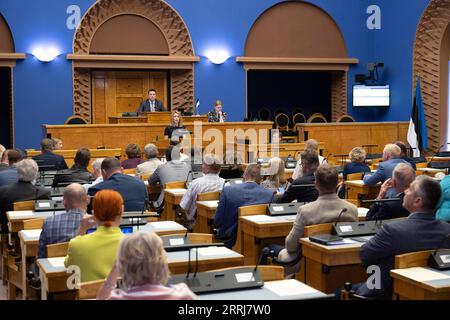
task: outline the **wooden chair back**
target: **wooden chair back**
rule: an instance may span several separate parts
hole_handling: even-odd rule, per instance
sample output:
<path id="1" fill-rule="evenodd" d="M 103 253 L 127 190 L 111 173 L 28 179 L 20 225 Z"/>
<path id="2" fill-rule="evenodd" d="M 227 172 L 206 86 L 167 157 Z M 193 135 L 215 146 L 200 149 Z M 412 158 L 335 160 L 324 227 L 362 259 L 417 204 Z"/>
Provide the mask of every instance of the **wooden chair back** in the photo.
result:
<path id="1" fill-rule="evenodd" d="M 242 243 L 242 232 L 241 227 L 240 218 L 244 216 L 257 215 L 265 215 L 267 212 L 267 204 L 257 204 L 259 205 L 254 205 L 239 207 L 238 212 L 238 222 L 237 233 L 236 242 L 232 249 L 235 251 L 241 253 L 243 252 Z"/>
<path id="2" fill-rule="evenodd" d="M 37 218 L 33 219 L 25 220 L 23 222 L 23 230 L 41 229 L 43 225 L 45 219 L 43 218 Z"/>
<path id="3" fill-rule="evenodd" d="M 420 267 L 427 266 L 429 257 L 433 251 L 434 250 L 427 250 L 425 251 L 421 251 L 409 253 L 404 254 L 395 256 L 395 269 L 399 269 L 415 267 Z"/>
<path id="4" fill-rule="evenodd" d="M 98 292 L 104 283 L 104 279 L 100 280 L 98 280 L 87 282 L 85 282 L 80 284 L 80 288 L 76 291 L 76 299 L 78 300 L 95 299 L 97 296 Z"/>
<path id="5" fill-rule="evenodd" d="M 348 174 L 347 177 L 347 179 L 345 180 L 349 181 L 358 180 L 362 180 L 363 176 L 363 173 L 354 173 L 352 174 Z"/>
<path id="6" fill-rule="evenodd" d="M 330 234 L 331 232 L 333 223 L 328 223 L 324 224 L 319 224 L 315 225 L 305 226 L 304 231 L 304 237 L 307 237 L 312 236 L 318 234 Z"/>
<path id="7" fill-rule="evenodd" d="M 30 210 L 34 210 L 35 200 L 29 200 L 31 201 L 26 201 L 14 202 L 13 205 L 13 210 L 15 211 Z"/>
<path id="8" fill-rule="evenodd" d="M 199 193 L 197 196 L 197 201 L 206 201 L 215 200 L 219 200 L 220 196 L 220 192 L 218 191 L 213 192 Z"/>
<path id="9" fill-rule="evenodd" d="M 51 244 L 46 246 L 47 257 L 49 258 L 54 257 L 62 257 L 66 256 L 68 252 L 69 242 L 62 242 L 64 243 Z"/>
<path id="10" fill-rule="evenodd" d="M 183 181 L 177 181 L 175 182 L 171 182 L 165 184 L 164 189 L 176 189 L 185 188 L 185 182 Z"/>
<path id="11" fill-rule="evenodd" d="M 270 265 L 261 265 L 259 266 L 258 267 L 258 271 L 259 270 L 263 281 L 265 282 L 281 280 L 284 280 L 284 269 L 282 266 Z M 221 272 L 231 270 L 238 270 L 242 268 L 252 268 L 256 267 L 253 265 L 247 266 L 249 265 L 245 266 L 239 266 L 220 269 L 209 271 L 210 272 Z"/>
<path id="12" fill-rule="evenodd" d="M 136 169 L 134 168 L 130 169 L 125 169 L 123 170 L 123 174 L 134 174 L 136 173 Z"/>

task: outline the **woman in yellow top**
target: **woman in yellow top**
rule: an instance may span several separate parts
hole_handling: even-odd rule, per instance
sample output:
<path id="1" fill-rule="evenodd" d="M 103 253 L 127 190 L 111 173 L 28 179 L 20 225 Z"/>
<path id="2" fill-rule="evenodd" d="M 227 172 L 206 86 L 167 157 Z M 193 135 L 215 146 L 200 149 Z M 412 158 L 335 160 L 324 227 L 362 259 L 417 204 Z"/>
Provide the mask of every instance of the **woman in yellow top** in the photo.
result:
<path id="1" fill-rule="evenodd" d="M 120 227 L 120 221 L 124 208 L 124 203 L 122 197 L 118 192 L 111 190 L 102 190 L 96 194 L 93 200 L 93 219 L 98 226 L 96 231 L 90 234 L 86 235 L 86 231 L 92 226 L 92 217 L 87 214 L 83 220 L 80 227 L 80 235 L 73 239 L 69 243 L 68 254 L 65 260 L 65 267 L 78 266 L 80 270 L 80 281 L 84 282 L 102 279 L 106 278 L 113 267 L 120 241 L 123 236 Z"/>

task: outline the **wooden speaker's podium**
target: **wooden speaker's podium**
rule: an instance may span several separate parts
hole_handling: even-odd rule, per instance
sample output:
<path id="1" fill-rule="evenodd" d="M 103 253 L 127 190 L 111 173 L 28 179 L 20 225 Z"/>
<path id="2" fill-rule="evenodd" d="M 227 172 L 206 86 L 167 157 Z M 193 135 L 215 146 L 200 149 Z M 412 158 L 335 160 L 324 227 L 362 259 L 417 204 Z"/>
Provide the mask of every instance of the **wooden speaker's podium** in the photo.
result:
<path id="1" fill-rule="evenodd" d="M 126 117 L 122 116 L 109 117 L 109 124 L 117 124 L 140 123 L 155 124 L 168 126 L 171 122 L 171 112 L 144 112 L 139 114 L 139 116 Z M 205 115 L 201 115 L 197 116 L 183 116 L 184 123 L 192 123 L 195 121 L 207 122 L 209 116 Z"/>
<path id="2" fill-rule="evenodd" d="M 147 118 L 147 123 L 152 124 L 164 124 L 169 125 L 171 122 L 171 112 L 144 112 L 141 114 Z"/>

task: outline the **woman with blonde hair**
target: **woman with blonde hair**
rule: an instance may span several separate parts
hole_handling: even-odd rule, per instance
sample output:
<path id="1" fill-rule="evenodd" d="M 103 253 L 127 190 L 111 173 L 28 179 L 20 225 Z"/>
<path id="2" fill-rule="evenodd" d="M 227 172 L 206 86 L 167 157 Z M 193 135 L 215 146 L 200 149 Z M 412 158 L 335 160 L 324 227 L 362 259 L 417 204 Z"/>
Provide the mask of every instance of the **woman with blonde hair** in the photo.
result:
<path id="1" fill-rule="evenodd" d="M 363 173 L 372 171 L 365 163 L 366 152 L 363 148 L 359 147 L 355 147 L 350 151 L 349 156 L 351 163 L 345 164 L 343 171 L 343 181 L 347 181 L 347 175 L 355 173 Z M 344 198 L 346 193 L 345 184 L 341 183 L 338 188 L 338 194 L 340 198 Z"/>
<path id="2" fill-rule="evenodd" d="M 113 266 L 119 244 L 123 234 L 119 228 L 122 214 L 124 210 L 124 202 L 122 197 L 118 192 L 111 190 L 102 190 L 97 192 L 93 200 L 93 217 L 89 215 L 85 215 L 82 220 L 79 233 L 80 235 L 72 239 L 69 243 L 68 254 L 65 259 L 65 267 L 78 266 L 80 270 L 80 278 L 81 282 L 93 281 L 105 278 L 108 274 Z M 95 226 L 97 225 L 96 229 L 93 233 L 87 234 L 87 230 Z"/>
<path id="3" fill-rule="evenodd" d="M 183 119 L 180 111 L 176 110 L 173 110 L 171 114 L 171 122 L 170 126 L 167 126 L 164 131 L 164 136 L 167 136 L 168 139 L 171 139 L 174 132 L 174 130 L 176 134 L 176 130 L 181 129 L 186 129 L 183 125 Z M 181 130 L 184 131 L 186 130 Z"/>
<path id="4" fill-rule="evenodd" d="M 176 285 L 166 286 L 170 275 L 168 266 L 167 257 L 163 247 L 162 241 L 156 233 L 144 232 L 137 232 L 122 239 L 118 252 L 116 261 L 114 266 L 100 290 L 96 299 L 125 300 L 191 300 L 196 298 L 196 295 L 189 289 L 185 283 L 181 283 Z M 121 276 L 124 289 L 115 289 L 117 280 Z"/>
<path id="5" fill-rule="evenodd" d="M 288 183 L 285 179 L 285 163 L 280 157 L 274 157 L 269 160 L 269 166 L 262 169 L 262 173 L 265 177 L 264 181 L 261 184 L 262 186 L 275 192 L 283 193 L 286 188 L 288 187 Z"/>

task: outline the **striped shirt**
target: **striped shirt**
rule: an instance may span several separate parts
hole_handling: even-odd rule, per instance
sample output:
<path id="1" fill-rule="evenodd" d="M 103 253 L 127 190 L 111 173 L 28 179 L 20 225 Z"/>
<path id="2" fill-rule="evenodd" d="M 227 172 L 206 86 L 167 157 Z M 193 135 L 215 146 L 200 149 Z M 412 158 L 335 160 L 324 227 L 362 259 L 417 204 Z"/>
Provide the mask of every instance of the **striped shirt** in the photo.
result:
<path id="1" fill-rule="evenodd" d="M 193 300 L 197 298 L 195 294 L 191 291 L 185 283 L 182 283 L 168 286 L 147 284 L 148 285 L 137 286 L 130 289 L 126 291 L 118 289 L 113 290 L 109 298 L 111 300 Z"/>
<path id="2" fill-rule="evenodd" d="M 221 179 L 218 174 L 207 174 L 200 178 L 193 180 L 180 202 L 180 207 L 188 212 L 187 218 L 190 220 L 195 220 L 196 216 L 196 211 L 197 207 L 196 203 L 197 199 L 197 195 L 200 193 L 220 191 L 222 190 L 225 181 L 222 177 Z"/>

